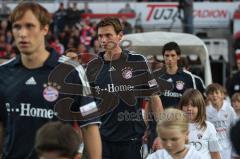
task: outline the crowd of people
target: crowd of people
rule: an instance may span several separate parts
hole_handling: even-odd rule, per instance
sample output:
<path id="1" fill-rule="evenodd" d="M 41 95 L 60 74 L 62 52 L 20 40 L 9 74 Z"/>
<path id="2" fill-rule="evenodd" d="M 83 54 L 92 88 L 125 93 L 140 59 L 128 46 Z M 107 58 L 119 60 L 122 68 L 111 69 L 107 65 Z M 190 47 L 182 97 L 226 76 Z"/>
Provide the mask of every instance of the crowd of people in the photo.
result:
<path id="1" fill-rule="evenodd" d="M 186 64 L 180 63 L 181 57 L 181 47 L 175 42 L 167 42 L 162 49 L 163 63 L 160 68 L 150 64 L 143 55 L 121 48 L 120 43 L 124 33 L 124 28 L 119 18 L 109 17 L 101 19 L 98 23 L 90 24 L 89 20 L 84 18 L 84 24 L 79 31 L 76 23 L 71 26 L 57 27 L 52 27 L 50 14 L 45 8 L 36 2 L 20 2 L 10 14 L 9 24 L 5 19 L 5 24 L 1 25 L 5 37 L 10 32 L 8 44 L 4 38 L 3 44 L 15 45 L 17 53 L 10 53 L 9 57 L 16 56 L 0 66 L 0 152 L 3 159 L 14 158 L 36 159 L 38 155 L 41 158 L 72 158 L 77 159 L 81 158 L 98 159 L 140 159 L 144 158 L 153 159 L 233 159 L 239 159 L 239 147 L 232 148 L 229 135 L 231 128 L 239 118 L 240 106 L 240 95 L 237 83 L 232 84 L 231 94 L 221 84 L 213 83 L 205 87 L 201 80 L 197 82 L 198 77 L 186 69 Z M 83 50 L 93 47 L 97 45 L 96 57 L 90 61 L 91 57 L 79 56 L 78 52 L 89 54 Z M 79 149 L 82 141 L 84 145 L 84 156 Z M 53 48 L 48 48 L 45 43 L 45 37 L 49 44 Z M 152 71 L 159 71 L 159 74 L 153 76 Z M 170 86 L 163 90 L 159 85 Z M 233 139 L 239 141 L 239 136 L 235 135 Z M 231 100 L 226 100 L 228 95 Z"/>
<path id="2" fill-rule="evenodd" d="M 81 19 L 81 15 L 85 13 L 92 13 L 91 9 L 88 8 L 88 4 L 86 1 L 84 4 L 84 9 L 79 10 L 76 2 L 72 3 L 68 3 L 68 6 L 64 6 L 64 3 L 60 3 L 58 9 L 52 16 L 49 32 L 46 38 L 47 45 L 55 49 L 59 54 L 63 54 L 67 50 L 71 48 L 75 48 L 79 52 L 87 54 L 88 53 L 94 54 L 99 52 L 99 44 L 97 40 L 96 29 L 96 21 L 93 21 L 88 18 Z M 15 45 L 11 31 L 11 25 L 8 19 L 9 11 L 8 14 L 0 19 L 0 24 L 1 22 L 0 29 L 0 58 L 9 59 L 15 56 L 18 52 Z M 133 33 L 135 30 L 133 26 L 129 23 L 125 17 L 121 18 L 122 25 L 126 27 L 124 27 L 124 32 L 125 34 L 129 33 Z M 84 56 L 84 62 L 89 61 L 89 56 Z M 122 10 L 121 12 L 126 12 L 126 10 Z"/>

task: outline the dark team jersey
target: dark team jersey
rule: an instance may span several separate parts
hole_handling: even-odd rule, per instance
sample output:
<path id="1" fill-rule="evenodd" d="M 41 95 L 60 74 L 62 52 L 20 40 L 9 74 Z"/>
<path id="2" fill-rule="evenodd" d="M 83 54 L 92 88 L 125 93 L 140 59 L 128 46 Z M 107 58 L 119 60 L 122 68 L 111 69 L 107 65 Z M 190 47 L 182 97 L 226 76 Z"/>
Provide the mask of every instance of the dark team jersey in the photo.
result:
<path id="1" fill-rule="evenodd" d="M 233 75 L 231 79 L 227 82 L 226 86 L 228 91 L 229 96 L 231 97 L 234 93 L 239 92 L 240 92 L 240 71 L 239 71 Z"/>
<path id="2" fill-rule="evenodd" d="M 101 94 L 101 90 L 105 90 L 118 96 L 118 101 L 116 106 L 106 114 L 102 116 L 101 120 L 102 124 L 100 130 L 102 139 L 107 141 L 114 142 L 121 142 L 139 139 L 142 137 L 146 128 L 142 117 L 141 104 L 143 97 L 139 97 L 133 105 L 129 105 L 127 98 L 132 96 L 132 92 L 137 88 L 141 88 L 143 89 L 149 87 L 149 85 L 145 85 L 140 86 L 133 83 L 128 83 L 127 81 L 132 79 L 137 76 L 148 72 L 148 75 L 150 72 L 145 59 L 142 55 L 132 53 L 124 49 L 119 59 L 115 61 L 105 61 L 103 57 L 104 53 L 103 52 L 99 54 L 99 59 L 103 61 L 101 69 L 99 66 L 99 72 L 94 82 L 95 88 L 99 90 L 98 94 Z M 136 71 L 137 64 L 133 64 L 135 63 L 142 62 L 147 69 L 145 70 Z M 117 65 L 112 64 L 119 61 L 123 59 L 126 60 L 123 64 L 123 66 Z M 114 77 L 116 74 L 112 76 L 116 71 L 119 72 L 119 78 Z M 110 97 L 106 99 L 110 102 L 117 99 L 114 99 Z M 134 62 L 131 64 L 129 63 Z"/>
<path id="3" fill-rule="evenodd" d="M 22 65 L 20 56 L 19 55 L 6 63 L 0 66 L 0 70 L 1 74 L 0 79 L 0 122 L 3 122 L 5 132 L 4 137 L 3 158 L 20 159 L 33 159 L 37 158 L 34 149 L 34 144 L 35 134 L 39 127 L 49 121 L 59 120 L 57 113 L 54 108 L 54 106 L 57 102 L 66 97 L 74 99 L 73 104 L 69 108 L 73 111 L 79 111 L 80 106 L 89 104 L 96 105 L 94 101 L 89 98 L 82 97 L 79 95 L 73 95 L 65 94 L 61 92 L 61 87 L 55 83 L 49 82 L 49 74 L 52 73 L 53 69 L 60 65 L 58 54 L 51 50 L 50 55 L 42 67 L 34 69 L 28 69 Z M 64 75 L 66 83 L 72 83 L 81 84 L 80 74 L 73 67 L 73 71 L 68 74 L 70 75 Z M 98 120 L 93 119 L 88 121 L 79 122 L 80 126 L 84 126 L 89 124 L 98 123 Z"/>
<path id="4" fill-rule="evenodd" d="M 173 86 L 173 89 L 171 90 L 167 90 L 162 93 L 161 93 L 160 97 L 164 108 L 172 107 L 176 107 L 178 104 L 180 100 L 180 99 L 185 91 L 186 90 L 189 88 L 195 88 L 194 83 L 194 77 L 187 71 L 181 70 L 183 69 L 178 69 L 177 73 L 172 75 L 171 74 L 167 74 L 166 71 L 159 77 L 168 81 L 168 82 L 172 82 Z"/>

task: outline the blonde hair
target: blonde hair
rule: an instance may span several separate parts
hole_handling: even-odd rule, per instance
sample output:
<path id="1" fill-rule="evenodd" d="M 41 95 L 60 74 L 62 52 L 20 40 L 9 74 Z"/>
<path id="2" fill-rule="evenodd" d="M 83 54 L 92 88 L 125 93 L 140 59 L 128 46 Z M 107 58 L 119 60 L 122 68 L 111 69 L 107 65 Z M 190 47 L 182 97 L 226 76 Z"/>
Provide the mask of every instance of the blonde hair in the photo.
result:
<path id="1" fill-rule="evenodd" d="M 188 132 L 188 119 L 184 112 L 178 109 L 172 108 L 168 108 L 167 110 L 166 108 L 164 112 L 160 114 L 160 117 L 158 121 L 157 128 L 158 135 L 160 136 L 160 130 L 165 128 L 170 129 L 177 129 L 181 131 L 182 132 Z"/>

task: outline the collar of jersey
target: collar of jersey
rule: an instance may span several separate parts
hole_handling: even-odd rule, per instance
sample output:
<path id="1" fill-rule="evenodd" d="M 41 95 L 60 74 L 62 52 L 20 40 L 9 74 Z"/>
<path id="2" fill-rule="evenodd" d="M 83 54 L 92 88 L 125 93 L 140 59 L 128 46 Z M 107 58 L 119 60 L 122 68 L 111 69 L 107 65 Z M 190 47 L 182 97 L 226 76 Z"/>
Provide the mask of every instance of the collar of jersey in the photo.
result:
<path id="1" fill-rule="evenodd" d="M 54 67 L 58 64 L 58 60 L 59 56 L 54 49 L 51 48 L 47 48 L 47 49 L 50 53 L 50 55 L 46 61 L 45 60 L 44 66 L 47 66 Z M 21 60 L 21 57 L 19 53 L 16 57 L 15 61 L 13 63 L 14 66 L 19 65 L 23 64 L 22 63 Z"/>

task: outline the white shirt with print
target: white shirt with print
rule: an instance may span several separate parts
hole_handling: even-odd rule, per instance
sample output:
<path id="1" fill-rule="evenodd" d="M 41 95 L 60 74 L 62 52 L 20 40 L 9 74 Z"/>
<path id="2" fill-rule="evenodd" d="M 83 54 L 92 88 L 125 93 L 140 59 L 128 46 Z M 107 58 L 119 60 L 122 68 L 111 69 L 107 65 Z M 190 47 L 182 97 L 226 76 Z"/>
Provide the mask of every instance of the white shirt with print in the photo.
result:
<path id="1" fill-rule="evenodd" d="M 229 101 L 224 100 L 223 105 L 218 112 L 211 104 L 206 108 L 207 120 L 211 122 L 215 127 L 217 132 L 217 135 L 221 150 L 221 154 L 222 158 L 226 159 L 230 159 L 231 157 L 231 150 L 232 148 L 231 143 L 229 139 L 229 135 L 230 127 L 236 122 L 237 118 L 237 116 L 234 110 L 231 105 Z"/>
<path id="2" fill-rule="evenodd" d="M 147 159 L 173 159 L 171 155 L 164 149 L 160 149 L 153 153 L 148 156 Z M 204 159 L 198 151 L 196 151 L 194 147 L 189 147 L 189 149 L 186 155 L 183 159 Z"/>
<path id="3" fill-rule="evenodd" d="M 217 133 L 215 128 L 213 124 L 207 121 L 206 122 L 206 127 L 201 129 L 200 128 L 198 123 L 189 123 L 189 143 L 192 147 L 193 145 L 197 151 L 199 151 L 204 159 L 211 159 L 210 151 L 211 152 L 220 152 L 220 146 L 218 142 Z"/>

